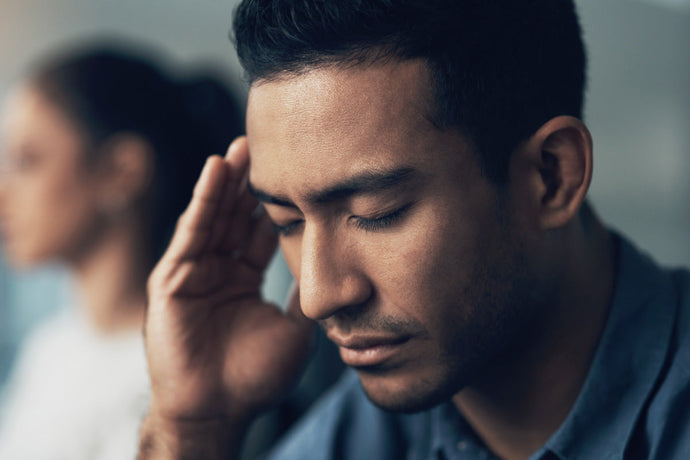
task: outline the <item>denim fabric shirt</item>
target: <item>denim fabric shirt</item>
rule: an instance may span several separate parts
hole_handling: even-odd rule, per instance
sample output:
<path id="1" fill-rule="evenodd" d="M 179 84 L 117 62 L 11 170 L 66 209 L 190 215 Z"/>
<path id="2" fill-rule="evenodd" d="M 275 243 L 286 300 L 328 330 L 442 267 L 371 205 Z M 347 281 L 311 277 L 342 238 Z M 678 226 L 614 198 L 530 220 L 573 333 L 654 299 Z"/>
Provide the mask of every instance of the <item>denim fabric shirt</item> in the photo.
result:
<path id="1" fill-rule="evenodd" d="M 625 459 L 690 460 L 690 272 L 683 270 L 663 270 L 623 239 L 617 237 L 618 251 L 616 283 L 609 316 L 585 383 L 568 417 L 542 448 L 531 456 L 529 460 L 596 460 Z M 378 460 L 496 460 L 450 402 L 418 414 L 399 414 L 383 411 L 368 401 L 354 372 L 349 370 L 343 378 L 285 438 L 269 455 L 269 459 Z"/>

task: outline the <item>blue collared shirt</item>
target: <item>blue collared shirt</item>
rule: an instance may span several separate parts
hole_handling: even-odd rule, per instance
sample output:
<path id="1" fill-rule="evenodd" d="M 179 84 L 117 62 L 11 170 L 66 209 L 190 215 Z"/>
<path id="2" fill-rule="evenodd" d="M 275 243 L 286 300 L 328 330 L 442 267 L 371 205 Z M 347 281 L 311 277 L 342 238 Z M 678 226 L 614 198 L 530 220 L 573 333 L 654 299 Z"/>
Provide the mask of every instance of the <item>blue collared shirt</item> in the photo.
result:
<path id="1" fill-rule="evenodd" d="M 622 238 L 618 238 L 617 274 L 613 301 L 607 322 L 585 383 L 568 417 L 542 448 L 531 456 L 529 460 L 602 460 L 625 459 L 690 460 L 690 272 L 682 270 L 663 270 Z M 383 411 L 368 401 L 354 372 L 350 371 L 288 435 L 270 455 L 269 459 L 418 460 L 496 460 L 450 402 L 418 414 L 399 414 Z"/>

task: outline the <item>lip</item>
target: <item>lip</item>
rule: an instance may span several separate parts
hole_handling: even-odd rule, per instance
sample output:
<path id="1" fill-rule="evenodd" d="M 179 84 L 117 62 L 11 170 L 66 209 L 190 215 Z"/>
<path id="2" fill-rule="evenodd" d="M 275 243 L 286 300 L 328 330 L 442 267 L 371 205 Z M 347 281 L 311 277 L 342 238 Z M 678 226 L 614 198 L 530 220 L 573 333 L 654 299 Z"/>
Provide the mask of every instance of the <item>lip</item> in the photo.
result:
<path id="1" fill-rule="evenodd" d="M 370 336 L 356 335 L 345 337 L 336 337 L 328 335 L 329 337 L 339 348 L 340 356 L 344 363 L 351 367 L 359 368 L 379 366 L 391 360 L 399 353 L 401 348 L 410 338 L 406 336 L 399 337 L 385 336 Z"/>

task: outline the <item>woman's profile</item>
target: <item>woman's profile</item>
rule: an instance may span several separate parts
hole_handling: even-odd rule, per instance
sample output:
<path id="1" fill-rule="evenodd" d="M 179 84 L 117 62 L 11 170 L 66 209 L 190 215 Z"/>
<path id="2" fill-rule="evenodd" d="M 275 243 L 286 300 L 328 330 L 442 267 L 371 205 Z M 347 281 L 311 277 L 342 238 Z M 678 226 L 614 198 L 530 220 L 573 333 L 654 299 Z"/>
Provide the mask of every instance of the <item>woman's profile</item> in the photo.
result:
<path id="1" fill-rule="evenodd" d="M 4 258 L 14 267 L 32 266 L 54 260 L 64 264 L 75 278 L 77 305 L 39 327 L 26 344 L 13 373 L 0 426 L 0 459 L 134 459 L 138 427 L 147 404 L 148 382 L 140 328 L 145 314 L 146 280 L 151 268 L 166 246 L 176 221 L 192 193 L 193 186 L 207 156 L 223 152 L 232 139 L 244 129 L 238 102 L 222 81 L 213 76 L 184 77 L 171 72 L 143 54 L 117 46 L 94 46 L 56 56 L 34 68 L 16 89 L 3 111 L 2 176 L 0 180 L 0 233 Z"/>

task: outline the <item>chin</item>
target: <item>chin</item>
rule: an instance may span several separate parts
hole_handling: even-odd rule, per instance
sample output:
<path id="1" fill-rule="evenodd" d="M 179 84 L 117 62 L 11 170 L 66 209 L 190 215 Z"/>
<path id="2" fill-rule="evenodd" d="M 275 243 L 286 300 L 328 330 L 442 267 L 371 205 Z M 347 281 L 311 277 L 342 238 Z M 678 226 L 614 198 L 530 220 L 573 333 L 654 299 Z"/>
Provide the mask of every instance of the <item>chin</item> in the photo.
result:
<path id="1" fill-rule="evenodd" d="M 414 413 L 430 409 L 450 399 L 464 387 L 456 382 L 452 379 L 417 375 L 407 377 L 401 376 L 387 376 L 358 370 L 361 385 L 368 399 L 375 405 L 382 409 L 395 412 Z"/>
<path id="2" fill-rule="evenodd" d="M 39 254 L 37 254 L 31 251 L 21 250 L 18 248 L 14 248 L 11 246 L 2 247 L 2 256 L 12 268 L 21 270 L 32 268 L 44 262 L 46 258 Z"/>

